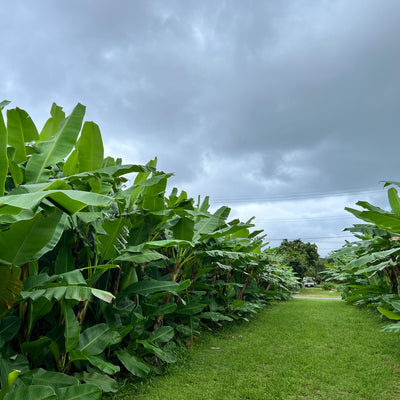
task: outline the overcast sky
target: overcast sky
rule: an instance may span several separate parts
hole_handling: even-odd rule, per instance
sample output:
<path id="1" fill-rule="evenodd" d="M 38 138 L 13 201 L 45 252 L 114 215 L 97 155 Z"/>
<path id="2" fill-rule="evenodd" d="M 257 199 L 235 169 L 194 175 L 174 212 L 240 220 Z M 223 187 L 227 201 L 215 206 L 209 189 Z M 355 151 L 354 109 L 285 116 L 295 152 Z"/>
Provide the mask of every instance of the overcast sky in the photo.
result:
<path id="1" fill-rule="evenodd" d="M 366 200 L 383 207 L 388 207 L 381 180 L 400 180 L 399 158 L 400 140 L 400 0 L 347 0 L 217 1 L 213 0 L 139 1 L 72 0 L 65 2 L 50 0 L 24 1 L 14 0 L 2 4 L 0 11 L 1 56 L 0 61 L 0 101 L 6 99 L 29 113 L 40 128 L 48 116 L 53 100 L 68 113 L 79 101 L 87 106 L 86 118 L 99 124 L 108 154 L 130 163 L 145 163 L 157 155 L 159 169 L 176 173 L 170 184 L 186 191 L 193 197 L 209 195 L 215 206 L 223 204 L 232 207 L 232 216 L 245 220 L 254 215 L 257 227 L 265 230 L 272 246 L 279 245 L 281 238 L 300 239 L 317 243 L 321 256 L 340 246 L 349 234 L 342 230 L 355 222 L 343 209 L 359 200 Z"/>

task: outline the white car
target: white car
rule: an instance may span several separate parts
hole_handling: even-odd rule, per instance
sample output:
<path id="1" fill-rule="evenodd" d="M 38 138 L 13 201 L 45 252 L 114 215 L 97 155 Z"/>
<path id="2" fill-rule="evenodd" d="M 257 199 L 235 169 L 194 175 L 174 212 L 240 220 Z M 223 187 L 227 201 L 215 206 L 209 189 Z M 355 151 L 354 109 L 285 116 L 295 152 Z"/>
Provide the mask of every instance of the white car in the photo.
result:
<path id="1" fill-rule="evenodd" d="M 304 287 L 315 287 L 316 285 L 316 283 L 313 278 L 309 277 L 304 277 L 303 279 L 303 283 Z"/>

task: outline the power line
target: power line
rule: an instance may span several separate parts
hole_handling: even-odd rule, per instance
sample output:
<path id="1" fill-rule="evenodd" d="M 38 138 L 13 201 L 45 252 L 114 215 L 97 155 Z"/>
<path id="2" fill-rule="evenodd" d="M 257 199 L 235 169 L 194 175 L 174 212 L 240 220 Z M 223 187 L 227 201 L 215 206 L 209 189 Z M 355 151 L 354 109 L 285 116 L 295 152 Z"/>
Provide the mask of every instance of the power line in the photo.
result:
<path id="1" fill-rule="evenodd" d="M 266 219 L 258 219 L 256 218 L 255 222 L 258 223 L 270 223 L 291 222 L 298 222 L 311 221 L 338 220 L 352 219 L 356 218 L 352 215 L 348 215 L 346 216 L 332 216 L 310 217 L 306 217 L 290 218 L 286 218 L 278 219 L 280 218 Z"/>
<path id="2" fill-rule="evenodd" d="M 268 238 L 268 235 L 266 238 L 267 241 L 281 241 L 286 239 L 287 240 L 291 241 L 299 239 L 302 240 L 312 240 L 331 239 L 335 239 L 350 238 L 354 238 L 354 236 L 350 235 L 342 235 L 340 236 L 330 236 L 310 237 L 300 237 L 289 239 L 291 238 Z"/>
<path id="3" fill-rule="evenodd" d="M 328 197 L 352 196 L 362 194 L 385 193 L 381 190 L 373 189 L 361 189 L 363 190 L 343 191 L 321 192 L 312 192 L 298 193 L 284 194 L 264 196 L 239 196 L 227 198 L 227 197 L 216 196 L 214 197 L 210 196 L 210 201 L 214 203 L 233 203 L 266 202 L 286 201 L 310 199 Z"/>

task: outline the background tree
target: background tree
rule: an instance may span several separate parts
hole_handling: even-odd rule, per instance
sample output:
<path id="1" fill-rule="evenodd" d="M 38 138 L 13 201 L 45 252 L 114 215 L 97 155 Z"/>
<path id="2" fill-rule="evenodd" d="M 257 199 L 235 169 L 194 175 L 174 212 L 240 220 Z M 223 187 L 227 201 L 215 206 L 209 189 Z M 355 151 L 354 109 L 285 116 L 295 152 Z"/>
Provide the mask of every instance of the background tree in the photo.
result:
<path id="1" fill-rule="evenodd" d="M 285 257 L 285 263 L 292 268 L 295 273 L 301 278 L 305 276 L 310 276 L 317 277 L 318 273 L 323 266 L 319 261 L 320 259 L 316 244 L 305 243 L 299 239 L 291 241 L 284 239 L 278 248 L 277 252 Z"/>

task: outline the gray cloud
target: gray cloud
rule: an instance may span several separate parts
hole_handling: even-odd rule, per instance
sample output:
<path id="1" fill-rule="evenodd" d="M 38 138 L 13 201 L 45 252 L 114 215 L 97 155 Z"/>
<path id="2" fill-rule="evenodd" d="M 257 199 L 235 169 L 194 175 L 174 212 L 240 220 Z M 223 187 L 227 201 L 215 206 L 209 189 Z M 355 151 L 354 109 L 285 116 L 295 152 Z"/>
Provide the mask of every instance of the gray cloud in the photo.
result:
<path id="1" fill-rule="evenodd" d="M 16 106 L 25 108 L 40 125 L 46 120 L 52 101 L 58 102 L 68 113 L 78 101 L 87 105 L 87 118 L 99 123 L 108 148 L 124 156 L 125 162 L 144 162 L 158 155 L 160 168 L 176 173 L 171 183 L 192 192 L 229 198 L 275 194 L 330 192 L 379 186 L 378 181 L 385 179 L 397 179 L 397 161 L 400 91 L 398 43 L 400 39 L 399 15 L 400 3 L 395 0 L 380 2 L 369 0 L 312 2 L 296 0 L 284 2 L 238 1 L 151 1 L 146 2 L 90 0 L 61 3 L 48 0 L 32 3 L 17 0 L 0 8 L 2 53 L 0 92 Z"/>

